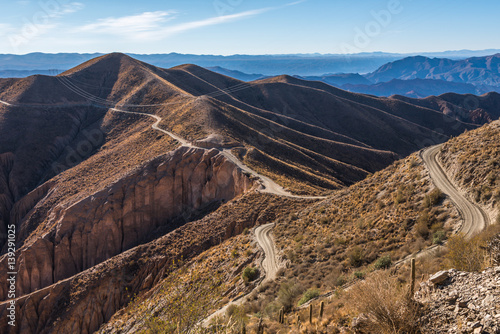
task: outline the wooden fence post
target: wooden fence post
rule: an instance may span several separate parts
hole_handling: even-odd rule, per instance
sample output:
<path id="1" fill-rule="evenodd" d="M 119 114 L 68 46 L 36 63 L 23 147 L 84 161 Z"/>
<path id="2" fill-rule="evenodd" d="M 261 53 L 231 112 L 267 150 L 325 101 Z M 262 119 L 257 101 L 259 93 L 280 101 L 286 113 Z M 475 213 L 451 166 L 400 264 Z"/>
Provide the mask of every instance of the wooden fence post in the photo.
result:
<path id="1" fill-rule="evenodd" d="M 416 272 L 415 265 L 415 260 L 413 257 L 411 260 L 411 285 L 410 290 L 411 298 L 413 298 L 415 286 L 415 276 Z"/>

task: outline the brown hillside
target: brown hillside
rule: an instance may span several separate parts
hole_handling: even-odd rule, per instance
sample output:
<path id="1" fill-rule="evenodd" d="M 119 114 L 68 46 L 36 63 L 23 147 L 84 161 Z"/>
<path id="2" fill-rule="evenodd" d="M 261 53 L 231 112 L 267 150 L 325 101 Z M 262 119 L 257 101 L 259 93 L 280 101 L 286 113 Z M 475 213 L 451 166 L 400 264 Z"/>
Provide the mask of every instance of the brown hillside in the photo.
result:
<path id="1" fill-rule="evenodd" d="M 278 220 L 276 232 L 280 249 L 296 271 L 303 271 L 305 264 L 292 261 L 291 249 L 302 258 L 316 261 L 312 268 L 323 271 L 340 261 L 346 274 L 351 268 L 346 261 L 351 251 L 364 241 L 370 248 L 361 264 L 368 265 L 380 255 L 391 252 L 395 259 L 406 252 L 395 250 L 407 240 L 414 249 L 431 242 L 431 232 L 442 230 L 454 220 L 446 216 L 447 204 L 426 209 L 432 217 L 422 223 L 422 236 L 415 235 L 415 227 L 421 215 L 419 202 L 431 188 L 421 164 L 410 159 L 392 165 L 399 157 L 406 156 L 427 144 L 439 142 L 476 126 L 452 120 L 439 111 L 406 102 L 348 93 L 326 85 L 282 77 L 247 84 L 192 65 L 163 69 L 140 62 L 122 54 L 109 54 L 89 61 L 56 77 L 42 76 L 0 81 L 0 162 L 0 265 L 6 266 L 6 225 L 15 223 L 18 272 L 17 289 L 20 309 L 19 327 L 34 332 L 50 332 L 50 327 L 65 333 L 95 331 L 118 310 L 130 301 L 130 294 L 146 292 L 168 276 L 162 268 L 173 259 L 191 259 L 226 239 L 254 226 Z M 320 206 L 311 206 L 312 200 L 280 197 L 256 191 L 260 184 L 256 172 L 268 177 L 296 194 L 333 195 L 323 202 L 326 217 L 315 215 Z M 292 231 L 309 237 L 332 255 L 330 263 L 319 261 L 321 251 L 297 246 L 300 241 L 290 241 Z M 156 117 L 160 128 L 183 138 L 174 139 L 168 134 L 150 126 L 156 121 L 147 115 Z M 255 173 L 251 173 L 229 157 L 228 150 Z M 311 227 L 332 227 L 322 235 Z M 0 299 L 6 300 L 6 286 L 1 286 Z M 413 187 L 401 187 L 405 181 Z"/>

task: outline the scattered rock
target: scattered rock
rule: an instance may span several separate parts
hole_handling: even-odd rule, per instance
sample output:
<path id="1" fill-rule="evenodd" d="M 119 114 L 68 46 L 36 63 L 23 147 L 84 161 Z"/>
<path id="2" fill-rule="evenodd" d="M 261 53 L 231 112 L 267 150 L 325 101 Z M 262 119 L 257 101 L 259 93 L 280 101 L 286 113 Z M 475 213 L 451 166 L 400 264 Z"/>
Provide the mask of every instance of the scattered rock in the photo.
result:
<path id="1" fill-rule="evenodd" d="M 449 278 L 449 274 L 448 271 L 440 271 L 438 272 L 432 276 L 431 276 L 429 280 L 434 284 L 437 285 L 441 284 Z"/>
<path id="2" fill-rule="evenodd" d="M 415 300 L 427 306 L 428 311 L 421 319 L 423 324 L 422 333 L 500 333 L 500 304 L 499 273 L 500 267 L 486 269 L 480 273 L 471 273 L 452 270 L 435 273 L 428 281 L 420 283 L 420 288 L 415 295 Z M 442 285 L 445 280 L 449 284 Z"/>

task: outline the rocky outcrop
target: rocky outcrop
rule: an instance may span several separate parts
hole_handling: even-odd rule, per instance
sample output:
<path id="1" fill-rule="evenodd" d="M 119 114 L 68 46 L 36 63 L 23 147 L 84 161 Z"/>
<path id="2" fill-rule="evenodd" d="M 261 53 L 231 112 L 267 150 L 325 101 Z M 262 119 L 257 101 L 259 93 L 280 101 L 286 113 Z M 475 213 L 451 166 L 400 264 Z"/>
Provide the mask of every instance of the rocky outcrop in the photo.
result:
<path id="1" fill-rule="evenodd" d="M 441 272 L 434 276 L 434 283 L 430 280 L 422 283 L 420 288 L 415 296 L 416 300 L 427 305 L 430 311 L 424 317 L 423 321 L 424 325 L 423 332 L 428 333 L 500 333 L 500 267 L 486 269 L 480 273 L 461 272 L 453 269 Z M 440 279 L 436 279 L 439 275 Z"/>
<path id="2" fill-rule="evenodd" d="M 0 302 L 0 333 L 93 333 L 115 313 L 124 306 L 136 295 L 147 293 L 167 276 L 172 268 L 173 260 L 189 261 L 204 251 L 253 226 L 266 223 L 288 214 L 288 207 L 303 208 L 311 201 L 281 197 L 255 192 L 250 192 L 230 202 L 199 220 L 191 222 L 151 242 L 137 246 L 70 278 L 16 299 L 16 327 L 9 326 L 7 317 L 9 302 Z"/>
<path id="3" fill-rule="evenodd" d="M 60 204 L 50 211 L 48 225 L 54 228 L 31 244 L 25 245 L 17 252 L 18 269 L 17 292 L 19 296 L 41 289 L 96 265 L 141 243 L 151 239 L 151 234 L 159 229 L 168 231 L 176 227 L 174 220 L 191 214 L 214 202 L 228 201 L 252 188 L 252 181 L 236 166 L 216 150 L 182 147 L 170 153 L 147 162 L 109 187 L 98 192 L 73 204 Z M 1 301 L 6 299 L 6 287 L 2 286 L 0 293 Z M 6 257 L 1 258 L 0 266 L 5 265 Z"/>

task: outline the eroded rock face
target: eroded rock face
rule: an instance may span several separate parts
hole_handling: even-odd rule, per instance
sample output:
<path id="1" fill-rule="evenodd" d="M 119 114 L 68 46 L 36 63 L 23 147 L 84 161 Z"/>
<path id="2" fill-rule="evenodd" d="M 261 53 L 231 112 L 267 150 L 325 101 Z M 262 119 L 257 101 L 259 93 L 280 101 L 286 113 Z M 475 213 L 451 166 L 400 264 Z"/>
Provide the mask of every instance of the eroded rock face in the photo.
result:
<path id="1" fill-rule="evenodd" d="M 9 301 L 0 302 L 0 333 L 94 333 L 117 312 L 124 312 L 123 308 L 135 295 L 148 294 L 169 275 L 173 261 L 189 261 L 206 250 L 241 232 L 246 228 L 276 220 L 280 216 L 289 215 L 289 206 L 298 209 L 310 205 L 310 201 L 287 198 L 254 192 L 248 192 L 200 219 L 186 224 L 155 240 L 135 247 L 78 274 L 27 295 L 17 298 L 16 303 L 16 327 L 8 326 Z"/>
<path id="2" fill-rule="evenodd" d="M 252 188 L 252 181 L 236 166 L 215 150 L 182 147 L 177 150 L 148 162 L 122 178 L 111 186 L 71 205 L 60 204 L 51 210 L 48 224 L 55 226 L 50 232 L 40 237 L 32 244 L 23 246 L 18 252 L 18 269 L 17 294 L 21 296 L 50 285 L 94 266 L 147 240 L 152 232 L 171 223 L 172 219 L 202 208 L 206 205 L 218 201 L 228 201 Z M 0 290 L 0 299 L 5 300 L 7 287 L 3 286 Z M 0 266 L 5 265 L 6 257 L 1 258 Z"/>

